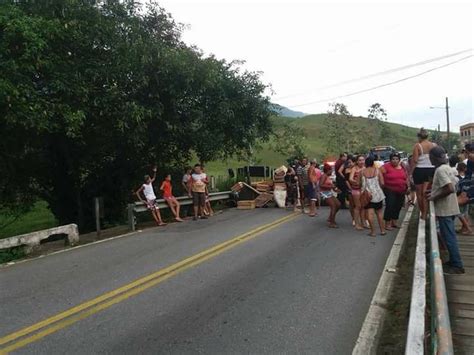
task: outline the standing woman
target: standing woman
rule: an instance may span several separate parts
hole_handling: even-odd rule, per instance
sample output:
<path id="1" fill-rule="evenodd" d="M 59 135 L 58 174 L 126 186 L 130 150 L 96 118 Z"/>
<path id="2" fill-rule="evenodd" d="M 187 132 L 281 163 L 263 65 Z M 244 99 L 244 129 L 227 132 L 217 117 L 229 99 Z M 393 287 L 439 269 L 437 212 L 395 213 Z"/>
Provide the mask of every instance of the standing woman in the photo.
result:
<path id="1" fill-rule="evenodd" d="M 430 181 L 433 177 L 435 169 L 431 163 L 429 157 L 429 153 L 436 144 L 428 140 L 429 133 L 423 128 L 421 128 L 417 135 L 419 142 L 414 145 L 413 149 L 412 162 L 412 174 L 416 190 L 416 195 L 420 213 L 420 218 L 426 219 L 428 206 L 428 202 L 426 198 L 426 191 Z"/>
<path id="2" fill-rule="evenodd" d="M 355 226 L 356 221 L 355 223 L 354 212 L 355 208 L 354 199 L 352 195 L 351 186 L 349 182 L 349 179 L 352 168 L 354 167 L 356 162 L 356 158 L 351 155 L 349 155 L 346 161 L 341 168 L 342 169 L 341 173 L 343 174 L 346 187 L 347 196 L 349 203 L 349 208 L 352 219 L 352 226 Z"/>
<path id="3" fill-rule="evenodd" d="M 328 220 L 328 226 L 331 228 L 338 228 L 338 225 L 336 224 L 335 217 L 337 213 L 341 206 L 340 201 L 336 197 L 334 190 L 333 192 L 334 186 L 332 179 L 331 181 L 332 168 L 328 163 L 324 164 L 323 173 L 320 178 L 319 182 L 319 186 L 321 199 L 325 201 L 330 208 L 330 214 Z"/>
<path id="4" fill-rule="evenodd" d="M 382 188 L 384 184 L 383 176 L 375 166 L 373 157 L 370 156 L 365 159 L 365 164 L 366 168 L 362 171 L 362 191 L 368 190 L 371 195 L 371 199 L 367 206 L 363 207 L 368 211 L 367 217 L 371 231 L 368 236 L 376 237 L 375 231 L 374 214 L 376 214 L 380 230 L 382 235 L 385 235 L 386 233 L 382 216 L 383 201 L 385 198 Z"/>
<path id="5" fill-rule="evenodd" d="M 364 168 L 365 160 L 364 155 L 358 155 L 357 158 L 356 163 L 351 170 L 349 177 L 349 183 L 351 187 L 351 193 L 353 198 L 354 204 L 354 212 L 355 228 L 358 230 L 363 230 L 364 222 L 364 215 L 360 200 L 361 186 L 361 173 Z"/>
<path id="6" fill-rule="evenodd" d="M 386 198 L 386 205 L 384 213 L 384 218 L 387 230 L 391 230 L 394 228 L 398 228 L 397 222 L 399 218 L 400 211 L 405 202 L 405 195 L 409 186 L 409 182 L 405 168 L 402 166 L 400 156 L 397 152 L 390 155 L 390 161 L 386 163 L 380 168 L 380 172 L 382 173 L 384 182 L 384 191 Z"/>

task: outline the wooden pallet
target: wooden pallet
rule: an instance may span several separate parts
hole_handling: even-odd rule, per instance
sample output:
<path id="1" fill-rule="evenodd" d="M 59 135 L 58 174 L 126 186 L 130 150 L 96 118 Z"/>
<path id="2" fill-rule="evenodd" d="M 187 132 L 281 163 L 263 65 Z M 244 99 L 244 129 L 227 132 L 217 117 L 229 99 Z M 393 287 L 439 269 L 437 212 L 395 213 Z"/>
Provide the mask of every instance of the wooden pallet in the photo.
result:
<path id="1" fill-rule="evenodd" d="M 256 204 L 255 200 L 243 200 L 237 202 L 237 209 L 245 210 L 248 209 L 255 209 L 256 205 Z"/>

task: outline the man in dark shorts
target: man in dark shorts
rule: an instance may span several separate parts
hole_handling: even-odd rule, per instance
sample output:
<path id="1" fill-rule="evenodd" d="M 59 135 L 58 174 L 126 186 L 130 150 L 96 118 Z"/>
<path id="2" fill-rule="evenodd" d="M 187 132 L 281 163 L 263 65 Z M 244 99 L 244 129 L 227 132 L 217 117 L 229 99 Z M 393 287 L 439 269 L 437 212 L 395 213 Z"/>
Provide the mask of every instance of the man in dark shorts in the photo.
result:
<path id="1" fill-rule="evenodd" d="M 344 175 L 344 172 L 340 173 L 339 172 L 341 166 L 344 165 L 347 160 L 348 155 L 347 152 L 343 152 L 345 153 L 341 153 L 339 158 L 335 163 L 334 170 L 335 168 L 336 182 L 336 186 L 340 191 L 340 193 L 336 196 L 339 201 L 341 205 L 340 209 L 345 209 L 347 208 L 346 204 L 346 200 L 348 193 L 347 189 L 348 190 Z"/>
<path id="2" fill-rule="evenodd" d="M 196 164 L 194 168 L 194 172 L 192 173 L 191 177 L 188 181 L 189 190 L 189 197 L 193 198 L 194 215 L 193 220 L 197 220 L 198 216 L 202 219 L 207 219 L 204 213 L 206 199 L 206 195 L 207 175 L 201 171 L 201 164 Z"/>

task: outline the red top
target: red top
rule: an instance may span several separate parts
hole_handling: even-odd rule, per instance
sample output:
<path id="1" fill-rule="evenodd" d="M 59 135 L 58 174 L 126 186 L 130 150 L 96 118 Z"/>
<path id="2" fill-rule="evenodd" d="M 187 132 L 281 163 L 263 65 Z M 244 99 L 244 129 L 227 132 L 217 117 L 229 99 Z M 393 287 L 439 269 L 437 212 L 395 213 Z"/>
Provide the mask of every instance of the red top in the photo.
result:
<path id="1" fill-rule="evenodd" d="M 333 183 L 330 177 L 329 178 L 326 174 L 322 174 L 320 180 L 320 189 L 323 191 L 328 191 L 332 189 L 333 187 Z"/>
<path id="2" fill-rule="evenodd" d="M 384 171 L 385 169 L 384 178 L 385 188 L 386 188 L 397 193 L 405 193 L 407 186 L 407 177 L 406 172 L 404 168 L 400 166 L 399 169 L 395 168 L 391 163 L 387 163 L 383 165 Z"/>
<path id="3" fill-rule="evenodd" d="M 165 180 L 164 182 L 163 180 L 163 197 L 165 198 L 172 197 L 172 186 L 170 182 L 170 181 Z"/>

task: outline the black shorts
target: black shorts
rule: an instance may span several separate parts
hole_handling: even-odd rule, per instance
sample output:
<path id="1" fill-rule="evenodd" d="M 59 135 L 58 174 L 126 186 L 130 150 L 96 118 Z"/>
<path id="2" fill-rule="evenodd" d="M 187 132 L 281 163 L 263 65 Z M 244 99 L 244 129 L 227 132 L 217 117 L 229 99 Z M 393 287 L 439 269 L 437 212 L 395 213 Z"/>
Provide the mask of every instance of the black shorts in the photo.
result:
<path id="1" fill-rule="evenodd" d="M 430 182 L 432 179 L 434 175 L 435 168 L 418 168 L 418 167 L 414 169 L 413 174 L 413 180 L 415 185 L 419 185 L 422 184 L 426 182 Z"/>
<path id="2" fill-rule="evenodd" d="M 372 209 L 370 208 L 377 210 L 381 209 L 383 206 L 383 201 L 381 201 L 376 203 L 374 202 L 368 202 L 370 203 L 363 208 L 365 209 Z"/>
<path id="3" fill-rule="evenodd" d="M 313 184 L 310 183 L 310 184 L 304 186 L 305 194 L 304 192 L 305 198 L 306 198 L 312 201 L 316 201 L 317 199 L 316 190 Z"/>
<path id="4" fill-rule="evenodd" d="M 206 196 L 204 192 L 192 192 L 193 202 L 194 206 L 204 206 L 205 204 Z"/>

